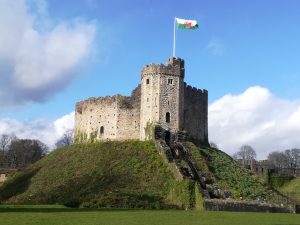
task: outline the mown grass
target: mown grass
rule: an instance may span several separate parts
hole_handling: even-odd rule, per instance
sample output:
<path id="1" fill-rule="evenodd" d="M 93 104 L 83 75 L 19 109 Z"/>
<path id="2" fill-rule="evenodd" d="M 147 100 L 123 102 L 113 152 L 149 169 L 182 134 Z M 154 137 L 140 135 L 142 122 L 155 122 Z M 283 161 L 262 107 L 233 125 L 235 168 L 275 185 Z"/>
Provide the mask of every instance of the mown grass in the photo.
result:
<path id="1" fill-rule="evenodd" d="M 224 212 L 202 212 L 194 211 L 172 210 L 126 210 L 82 209 L 59 208 L 55 205 L 52 209 L 51 206 L 39 208 L 40 207 L 30 207 L 16 208 L 12 207 L 8 208 L 2 206 L 0 209 L 0 224 L 11 225 L 19 224 L 20 225 L 26 224 L 35 225 L 91 225 L 171 225 L 181 225 L 185 224 L 192 225 L 248 225 L 300 225 L 300 214 L 280 214 L 258 213 L 246 213 Z"/>

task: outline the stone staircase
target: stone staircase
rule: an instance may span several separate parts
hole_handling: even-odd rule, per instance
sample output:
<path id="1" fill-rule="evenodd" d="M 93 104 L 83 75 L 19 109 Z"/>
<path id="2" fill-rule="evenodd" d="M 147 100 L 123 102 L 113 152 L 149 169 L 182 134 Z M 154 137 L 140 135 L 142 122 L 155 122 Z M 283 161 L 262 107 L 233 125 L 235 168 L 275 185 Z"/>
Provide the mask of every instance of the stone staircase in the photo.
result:
<path id="1" fill-rule="evenodd" d="M 165 131 L 162 127 L 156 126 L 154 130 L 155 143 L 158 150 L 160 154 L 169 165 L 173 173 L 178 180 L 189 179 L 195 180 L 201 187 L 201 193 L 204 198 L 211 199 L 224 199 L 230 197 L 232 193 L 221 190 L 212 180 L 207 178 L 201 171 L 198 167 L 196 161 L 193 156 L 190 150 L 181 143 L 188 140 L 188 135 L 184 132 L 178 132 L 174 135 L 171 135 L 171 139 L 166 142 L 165 137 Z"/>

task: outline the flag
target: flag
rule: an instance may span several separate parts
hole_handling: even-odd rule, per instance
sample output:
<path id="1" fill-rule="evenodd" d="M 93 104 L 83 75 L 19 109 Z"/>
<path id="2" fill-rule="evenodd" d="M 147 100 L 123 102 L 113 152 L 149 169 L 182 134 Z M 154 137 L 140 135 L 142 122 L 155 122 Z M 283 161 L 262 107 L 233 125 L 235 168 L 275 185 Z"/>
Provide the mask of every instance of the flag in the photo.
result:
<path id="1" fill-rule="evenodd" d="M 176 21 L 178 25 L 178 28 L 183 29 L 197 29 L 198 27 L 197 21 L 195 20 L 188 20 L 177 18 L 176 17 Z"/>

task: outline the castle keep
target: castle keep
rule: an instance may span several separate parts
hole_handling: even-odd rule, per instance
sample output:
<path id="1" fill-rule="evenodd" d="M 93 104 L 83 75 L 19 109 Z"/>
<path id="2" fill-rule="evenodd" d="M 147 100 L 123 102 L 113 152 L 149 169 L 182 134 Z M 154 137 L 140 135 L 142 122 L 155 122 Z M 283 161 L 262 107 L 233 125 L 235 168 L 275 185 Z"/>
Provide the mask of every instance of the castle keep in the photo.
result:
<path id="1" fill-rule="evenodd" d="M 152 130 L 155 126 L 159 126 L 174 135 L 177 131 L 184 131 L 197 143 L 208 143 L 208 124 L 207 126 L 208 95 L 208 91 L 195 88 L 188 85 L 184 82 L 185 71 L 184 64 L 184 60 L 175 57 L 171 57 L 166 64 L 153 64 L 144 66 L 141 73 L 141 82 L 129 97 L 120 95 L 106 97 L 90 98 L 76 104 L 75 123 L 75 142 L 81 142 L 99 140 L 119 140 L 134 139 L 147 140 L 152 138 Z"/>

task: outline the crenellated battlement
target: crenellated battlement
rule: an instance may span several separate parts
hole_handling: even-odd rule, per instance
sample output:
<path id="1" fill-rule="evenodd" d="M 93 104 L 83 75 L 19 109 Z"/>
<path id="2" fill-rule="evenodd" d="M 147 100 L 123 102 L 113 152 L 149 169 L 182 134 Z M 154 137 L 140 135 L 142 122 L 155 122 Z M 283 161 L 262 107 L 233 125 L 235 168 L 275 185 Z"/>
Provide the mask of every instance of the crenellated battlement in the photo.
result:
<path id="1" fill-rule="evenodd" d="M 199 89 L 195 87 L 188 85 L 185 83 L 184 84 L 185 90 L 191 94 L 192 95 L 206 96 L 208 95 L 208 91 L 205 89 Z"/>
<path id="2" fill-rule="evenodd" d="M 94 98 L 96 97 L 91 97 L 83 101 L 77 102 L 75 108 L 76 106 L 76 112 L 80 113 L 81 114 L 85 111 L 90 109 L 91 107 L 100 106 L 104 106 L 108 107 L 114 105 L 114 107 L 125 108 L 131 108 L 139 104 L 140 102 L 140 85 L 138 85 L 138 87 L 132 91 L 132 92 L 131 96 L 125 96 L 118 94 L 111 96 L 100 97 Z"/>
<path id="3" fill-rule="evenodd" d="M 145 75 L 163 75 L 184 77 L 184 60 L 177 58 L 173 57 L 169 59 L 166 64 L 149 64 L 143 67 L 142 72 L 141 70 L 141 75 L 142 79 Z"/>
<path id="4" fill-rule="evenodd" d="M 111 105 L 116 103 L 119 97 L 120 99 L 121 95 L 117 94 L 118 95 L 110 96 L 100 97 L 94 98 L 96 97 L 91 97 L 83 101 L 77 102 L 76 105 L 76 112 L 81 113 L 87 110 L 88 110 L 89 106 L 94 105 Z"/>
<path id="5" fill-rule="evenodd" d="M 184 60 L 176 57 L 172 57 L 167 60 L 166 64 L 151 64 L 144 66 L 141 72 L 141 82 L 130 96 L 116 95 L 96 98 L 92 97 L 76 103 L 75 124 L 75 138 L 77 142 L 81 142 L 99 140 L 116 140 L 137 139 L 144 140 L 151 139 L 151 126 L 158 124 L 169 132 L 173 133 L 179 131 L 186 131 L 196 143 L 208 143 L 207 120 L 208 94 L 207 90 L 193 87 L 184 83 L 185 69 L 184 64 Z"/>

